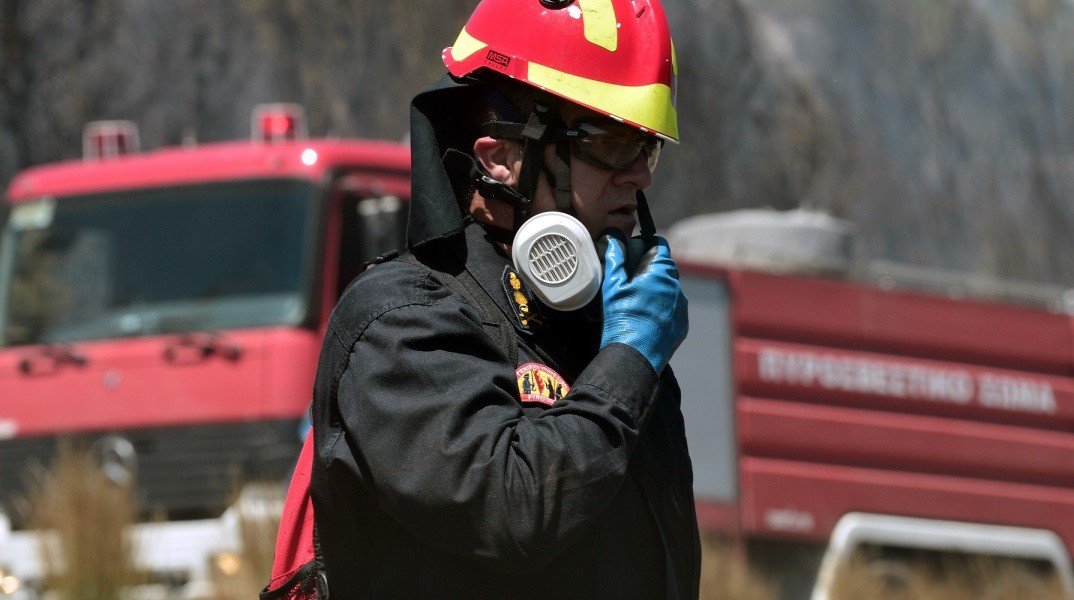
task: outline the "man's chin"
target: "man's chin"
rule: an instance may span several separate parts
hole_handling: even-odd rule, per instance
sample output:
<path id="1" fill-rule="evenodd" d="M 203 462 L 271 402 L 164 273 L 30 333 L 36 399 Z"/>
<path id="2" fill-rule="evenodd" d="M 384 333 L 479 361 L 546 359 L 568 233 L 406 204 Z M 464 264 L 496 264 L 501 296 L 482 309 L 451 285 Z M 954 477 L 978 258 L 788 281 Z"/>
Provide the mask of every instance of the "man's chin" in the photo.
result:
<path id="1" fill-rule="evenodd" d="M 628 237 L 632 236 L 637 225 L 637 221 L 633 215 L 622 214 L 618 213 L 612 213 L 605 221 L 602 230 L 612 228 L 620 230 Z"/>

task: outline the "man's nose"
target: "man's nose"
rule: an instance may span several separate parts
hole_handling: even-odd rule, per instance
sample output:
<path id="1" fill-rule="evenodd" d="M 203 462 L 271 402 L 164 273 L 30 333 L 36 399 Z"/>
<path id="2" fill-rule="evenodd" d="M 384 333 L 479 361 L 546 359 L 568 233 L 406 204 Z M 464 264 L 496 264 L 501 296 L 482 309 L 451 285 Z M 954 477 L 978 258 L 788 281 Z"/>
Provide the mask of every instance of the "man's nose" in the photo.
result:
<path id="1" fill-rule="evenodd" d="M 633 163 L 629 166 L 623 169 L 616 171 L 613 180 L 617 185 L 632 184 L 638 189 L 644 189 L 650 186 L 652 182 L 652 173 L 649 169 L 648 165 L 648 161 L 644 153 L 639 153 Z"/>

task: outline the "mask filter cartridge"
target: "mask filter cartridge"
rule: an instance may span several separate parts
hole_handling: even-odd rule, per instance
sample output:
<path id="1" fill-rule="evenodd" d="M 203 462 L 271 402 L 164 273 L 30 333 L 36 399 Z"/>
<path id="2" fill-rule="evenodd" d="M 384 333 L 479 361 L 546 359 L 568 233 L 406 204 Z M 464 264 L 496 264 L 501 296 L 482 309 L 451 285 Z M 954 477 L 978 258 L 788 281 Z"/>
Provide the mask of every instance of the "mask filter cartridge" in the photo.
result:
<path id="1" fill-rule="evenodd" d="M 588 232 L 579 220 L 563 212 L 551 211 L 533 216 L 522 225 L 516 233 L 512 247 L 512 255 L 515 268 L 528 287 L 550 308 L 563 311 L 577 310 L 590 302 L 599 291 L 603 273 L 600 261 Z"/>

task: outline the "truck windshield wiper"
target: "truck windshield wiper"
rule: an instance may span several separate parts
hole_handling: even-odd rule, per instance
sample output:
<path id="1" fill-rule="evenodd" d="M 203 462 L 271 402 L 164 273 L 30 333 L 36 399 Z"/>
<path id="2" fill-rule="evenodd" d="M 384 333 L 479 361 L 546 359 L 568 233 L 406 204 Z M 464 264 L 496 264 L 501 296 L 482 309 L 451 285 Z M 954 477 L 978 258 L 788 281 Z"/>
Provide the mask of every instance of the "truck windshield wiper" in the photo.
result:
<path id="1" fill-rule="evenodd" d="M 38 347 L 38 351 L 31 355 L 23 357 L 19 362 L 19 370 L 26 374 L 37 374 L 53 371 L 63 364 L 71 364 L 77 366 L 84 366 L 89 361 L 85 356 L 75 351 L 73 347 L 67 344 L 47 344 Z"/>
<path id="2" fill-rule="evenodd" d="M 235 361 L 240 358 L 244 350 L 242 346 L 227 340 L 222 336 L 216 333 L 200 332 L 192 332 L 181 335 L 176 340 L 169 342 L 164 351 L 164 358 L 170 362 L 175 362 L 204 359 L 214 355 L 218 355 L 228 360 Z"/>

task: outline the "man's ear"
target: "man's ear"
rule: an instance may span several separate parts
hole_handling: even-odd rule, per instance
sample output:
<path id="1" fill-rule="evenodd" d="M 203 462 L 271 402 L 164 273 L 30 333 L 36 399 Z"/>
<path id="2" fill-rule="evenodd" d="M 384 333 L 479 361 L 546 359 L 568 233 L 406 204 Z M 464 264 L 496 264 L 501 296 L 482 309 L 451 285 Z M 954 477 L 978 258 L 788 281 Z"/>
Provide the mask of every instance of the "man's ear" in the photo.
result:
<path id="1" fill-rule="evenodd" d="M 477 139 L 474 143 L 474 156 L 480 165 L 490 177 L 508 185 L 513 185 L 518 182 L 514 179 L 516 171 L 515 167 L 518 157 L 517 143 L 512 140 L 499 140 L 486 136 Z"/>

